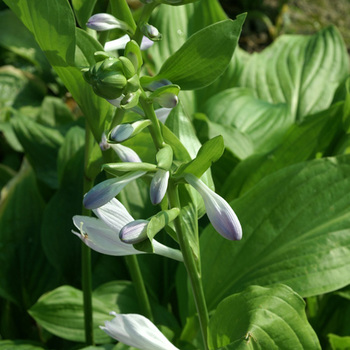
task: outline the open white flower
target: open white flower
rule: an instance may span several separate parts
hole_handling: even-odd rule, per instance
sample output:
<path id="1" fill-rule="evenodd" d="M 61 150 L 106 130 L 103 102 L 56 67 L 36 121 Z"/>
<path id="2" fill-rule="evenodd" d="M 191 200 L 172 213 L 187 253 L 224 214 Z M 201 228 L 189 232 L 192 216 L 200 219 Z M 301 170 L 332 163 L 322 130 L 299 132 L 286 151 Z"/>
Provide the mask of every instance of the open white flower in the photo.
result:
<path id="1" fill-rule="evenodd" d="M 77 215 L 73 217 L 73 222 L 79 232 L 71 231 L 76 235 L 88 246 L 95 251 L 108 255 L 118 256 L 122 256 L 145 253 L 137 250 L 132 246 L 133 245 L 122 242 L 119 237 L 120 230 L 129 223 L 134 221 L 133 217 L 128 212 L 124 206 L 115 198 L 99 208 L 92 210 L 98 218 Z M 175 249 L 170 248 L 160 243 L 153 239 L 152 244 L 154 249 L 154 253 L 160 255 L 174 259 L 179 261 L 183 260 L 181 252 Z"/>
<path id="2" fill-rule="evenodd" d="M 225 238 L 229 240 L 240 240 L 242 237 L 242 228 L 240 223 L 236 215 L 230 205 L 220 196 L 210 189 L 199 179 L 195 176 L 191 174 L 185 174 L 185 179 L 189 184 L 197 190 L 203 199 L 208 217 L 214 228 L 219 233 Z"/>
<path id="3" fill-rule="evenodd" d="M 152 322 L 142 315 L 136 314 L 118 314 L 114 312 L 110 312 L 115 317 L 110 321 L 106 321 L 104 326 L 100 326 L 100 328 L 113 338 L 129 346 L 137 348 L 141 350 L 178 350 L 160 331 Z"/>

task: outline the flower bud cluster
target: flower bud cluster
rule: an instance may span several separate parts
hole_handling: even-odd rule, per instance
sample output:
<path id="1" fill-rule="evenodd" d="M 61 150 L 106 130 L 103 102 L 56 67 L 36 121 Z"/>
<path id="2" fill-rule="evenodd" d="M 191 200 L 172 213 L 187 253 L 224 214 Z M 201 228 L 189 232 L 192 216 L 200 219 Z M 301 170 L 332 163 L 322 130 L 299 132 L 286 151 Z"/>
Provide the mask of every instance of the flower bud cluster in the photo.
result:
<path id="1" fill-rule="evenodd" d="M 120 104 L 121 107 L 128 108 L 134 107 L 138 103 L 138 99 L 141 92 L 140 89 L 140 84 L 138 75 L 132 62 L 126 57 L 114 58 L 116 57 L 110 57 L 104 52 L 96 52 L 95 54 L 96 64 L 89 68 L 83 69 L 83 77 L 92 87 L 95 93 L 99 96 L 109 100 L 114 100 L 122 97 Z"/>

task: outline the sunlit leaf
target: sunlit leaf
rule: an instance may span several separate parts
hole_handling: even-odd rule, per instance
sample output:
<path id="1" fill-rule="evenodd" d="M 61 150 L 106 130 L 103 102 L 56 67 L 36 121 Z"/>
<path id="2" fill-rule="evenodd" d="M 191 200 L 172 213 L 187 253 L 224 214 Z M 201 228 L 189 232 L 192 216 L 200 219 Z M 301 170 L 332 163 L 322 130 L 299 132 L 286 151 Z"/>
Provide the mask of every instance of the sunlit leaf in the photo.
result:
<path id="1" fill-rule="evenodd" d="M 278 286 L 268 288 L 253 286 L 248 288 L 241 293 L 232 295 L 222 301 L 218 306 L 209 324 L 209 349 L 219 349 L 235 350 L 240 349 L 284 349 L 286 350 L 321 349 L 318 339 L 314 331 L 308 322 L 305 312 L 305 304 L 302 298 L 291 289 L 284 285 L 276 285 Z"/>

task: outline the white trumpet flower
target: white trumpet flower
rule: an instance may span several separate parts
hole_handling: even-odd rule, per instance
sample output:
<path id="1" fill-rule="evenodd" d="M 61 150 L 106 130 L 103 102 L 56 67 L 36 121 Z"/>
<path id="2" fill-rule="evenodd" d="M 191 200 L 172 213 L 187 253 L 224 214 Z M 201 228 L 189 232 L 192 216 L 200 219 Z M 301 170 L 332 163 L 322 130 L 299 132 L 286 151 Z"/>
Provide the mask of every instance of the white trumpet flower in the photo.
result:
<path id="1" fill-rule="evenodd" d="M 144 252 L 136 250 L 132 245 L 122 242 L 119 237 L 120 231 L 124 226 L 134 221 L 133 217 L 128 212 L 124 206 L 116 199 L 113 199 L 109 202 L 93 211 L 97 218 L 77 215 L 73 217 L 73 223 L 80 232 L 71 231 L 76 235 L 88 246 L 92 249 L 103 254 L 115 256 L 123 256 L 137 254 L 143 254 Z M 181 252 L 175 249 L 170 248 L 160 243 L 153 239 L 152 244 L 154 249 L 154 253 L 160 255 L 174 259 L 179 261 L 183 260 Z"/>
<path id="2" fill-rule="evenodd" d="M 106 321 L 104 326 L 100 326 L 101 329 L 113 338 L 129 346 L 142 350 L 178 350 L 160 331 L 152 322 L 142 315 L 134 314 L 118 314 L 114 312 L 110 312 L 115 317 L 110 321 Z"/>

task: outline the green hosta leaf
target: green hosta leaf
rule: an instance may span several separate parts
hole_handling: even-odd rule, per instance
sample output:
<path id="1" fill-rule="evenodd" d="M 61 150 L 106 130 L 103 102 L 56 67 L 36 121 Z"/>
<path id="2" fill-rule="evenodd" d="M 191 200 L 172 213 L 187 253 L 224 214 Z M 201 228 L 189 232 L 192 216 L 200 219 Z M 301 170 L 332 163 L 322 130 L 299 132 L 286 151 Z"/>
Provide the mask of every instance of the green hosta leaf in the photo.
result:
<path id="1" fill-rule="evenodd" d="M 80 272 L 80 267 L 81 241 L 70 232 L 74 227 L 72 220 L 73 215 L 81 213 L 83 195 L 84 157 L 84 147 L 72 143 L 72 136 L 77 130 L 73 129 L 67 136 L 67 144 L 60 149 L 60 183 L 58 189 L 48 202 L 45 209 L 41 225 L 41 235 L 43 248 L 48 259 L 55 268 L 71 283 L 75 283 L 76 277 Z M 75 137 L 83 137 L 79 131 Z"/>
<path id="2" fill-rule="evenodd" d="M 81 342 L 85 342 L 83 300 L 83 296 L 81 291 L 69 286 L 62 286 L 42 296 L 28 311 L 31 316 L 35 319 L 37 323 L 51 333 L 64 339 Z M 93 297 L 93 322 L 94 338 L 97 343 L 107 343 L 113 340 L 99 328 L 99 325 L 103 325 L 105 321 L 110 318 L 108 313 L 113 310 L 117 312 L 118 308 L 117 306 Z"/>
<path id="3" fill-rule="evenodd" d="M 6 0 L 6 3 L 34 35 L 36 40 L 51 64 L 65 85 L 81 108 L 84 115 L 88 120 L 91 128 L 96 140 L 100 140 L 102 133 L 110 121 L 114 108 L 105 100 L 99 97 L 94 94 L 91 87 L 84 81 L 80 68 L 87 65 L 92 62 L 94 52 L 102 49 L 101 45 L 84 31 L 75 27 L 75 19 L 71 8 L 67 0 L 59 0 L 48 6 L 47 0 L 38 0 L 34 2 L 30 2 L 23 0 Z"/>
<path id="4" fill-rule="evenodd" d="M 44 203 L 38 191 L 35 175 L 29 165 L 27 164 L 22 167 L 20 172 L 16 175 L 2 194 L 0 209 L 0 263 L 2 267 L 0 270 L 0 293 L 1 297 L 14 303 L 19 306 L 26 308 L 31 306 L 41 294 L 52 288 L 57 278 L 51 266 L 44 255 L 40 242 L 40 225 L 44 207 Z"/>
<path id="5" fill-rule="evenodd" d="M 58 184 L 58 180 L 56 168 L 58 151 L 59 148 L 63 142 L 63 137 L 59 131 L 55 129 L 43 126 L 17 113 L 16 117 L 11 120 L 11 123 L 20 142 L 27 156 L 39 179 L 52 188 L 57 188 Z"/>
<path id="6" fill-rule="evenodd" d="M 348 57 L 344 43 L 338 31 L 333 27 L 329 27 L 311 36 L 288 35 L 279 37 L 270 47 L 260 53 L 253 54 L 245 65 L 241 78 L 241 86 L 252 88 L 259 99 L 273 103 L 287 103 L 295 120 L 302 120 L 304 116 L 328 108 L 339 85 L 349 75 L 349 68 Z"/>
<path id="7" fill-rule="evenodd" d="M 226 179 L 222 190 L 227 200 L 231 200 L 243 194 L 267 175 L 284 167 L 315 157 L 317 153 L 324 152 L 338 137 L 339 130 L 341 129 L 343 104 L 339 103 L 326 110 L 313 115 L 307 116 L 303 122 L 293 126 L 289 129 L 280 145 L 270 152 L 252 156 L 239 164 Z"/>
<path id="8" fill-rule="evenodd" d="M 0 164 L 0 191 L 16 174 L 16 172 L 11 168 L 3 164 Z M 1 199 L 1 195 L 0 197 Z"/>
<path id="9" fill-rule="evenodd" d="M 86 28 L 86 24 L 88 20 L 91 16 L 95 5 L 97 1 L 98 0 L 73 0 L 72 2 L 73 8 L 79 24 L 81 28 Z"/>
<path id="10" fill-rule="evenodd" d="M 51 127 L 64 126 L 73 122 L 74 118 L 72 113 L 67 106 L 61 99 L 54 97 L 50 96 L 46 96 L 43 101 L 41 108 L 40 114 L 37 120 L 40 124 Z"/>
<path id="11" fill-rule="evenodd" d="M 195 159 L 179 168 L 175 175 L 180 176 L 185 173 L 190 173 L 198 177 L 201 177 L 203 173 L 209 169 L 213 162 L 217 161 L 223 153 L 224 149 L 224 145 L 222 136 L 218 136 L 206 142 L 199 150 L 197 155 Z"/>
<path id="12" fill-rule="evenodd" d="M 225 70 L 230 61 L 238 40 L 245 17 L 245 15 L 239 15 L 235 21 L 227 20 L 219 22 L 205 28 L 191 36 L 182 47 L 165 61 L 157 75 L 151 78 L 146 76 L 142 82 L 146 84 L 152 81 L 163 79 L 168 79 L 174 84 L 179 85 L 182 90 L 188 90 L 197 89 L 208 85 L 218 78 Z"/>
<path id="13" fill-rule="evenodd" d="M 0 340 L 0 350 L 45 350 L 44 348 L 40 346 L 35 344 L 34 342 L 18 340 Z"/>
<path id="14" fill-rule="evenodd" d="M 131 281 L 112 281 L 99 286 L 93 292 L 93 297 L 98 299 L 104 302 L 117 305 L 118 312 L 123 313 L 140 313 L 140 308 L 137 301 L 136 303 L 137 298 L 134 286 Z M 114 309 L 109 311 L 115 311 Z"/>
<path id="15" fill-rule="evenodd" d="M 203 283 L 209 309 L 213 309 L 223 298 L 252 284 L 271 285 L 277 282 L 287 284 L 303 297 L 325 293 L 342 287 L 350 283 L 350 273 L 346 266 L 349 260 L 350 230 L 350 217 L 347 194 L 350 190 L 350 156 L 343 156 L 335 158 L 320 159 L 287 167 L 266 177 L 243 196 L 231 203 L 243 227 L 243 239 L 239 242 L 228 242 L 217 235 L 211 226 L 207 227 L 201 236 L 201 250 L 203 273 Z M 216 283 L 211 282 L 214 275 Z"/>
<path id="16" fill-rule="evenodd" d="M 221 302 L 218 306 L 210 321 L 209 328 L 209 347 L 211 350 L 218 349 L 272 349 L 296 350 L 311 349 L 321 349 L 317 336 L 307 320 L 305 312 L 305 304 L 302 298 L 291 289 L 284 285 L 278 285 L 274 287 L 267 288 L 256 286 L 249 287 L 241 293 L 232 295 Z"/>
<path id="17" fill-rule="evenodd" d="M 349 350 L 350 348 L 350 336 L 341 337 L 334 334 L 329 334 L 328 337 L 331 347 L 332 350 Z"/>
<path id="18" fill-rule="evenodd" d="M 44 96 L 45 96 L 46 90 L 44 83 L 38 78 L 28 73 L 26 73 L 12 66 L 5 66 L 0 68 L 0 118 L 3 119 L 8 107 L 12 107 L 18 110 L 20 110 L 31 116 L 35 116 Z"/>
<path id="19" fill-rule="evenodd" d="M 251 56 L 246 52 L 238 47 L 237 47 L 227 68 L 223 74 L 216 80 L 212 84 L 202 89 L 194 90 L 196 106 L 196 110 L 203 113 L 203 106 L 211 97 L 220 92 L 238 86 L 239 79 L 242 73 L 244 67 L 247 62 Z"/>
<path id="20" fill-rule="evenodd" d="M 285 103 L 273 104 L 256 98 L 252 90 L 243 88 L 233 88 L 225 90 L 209 99 L 207 103 L 203 106 L 203 112 L 207 115 L 209 120 L 224 127 L 236 128 L 250 138 L 254 147 L 254 151 L 259 153 L 270 150 L 279 143 L 287 130 L 294 122 L 288 107 Z M 232 152 L 235 154 L 240 152 L 240 148 L 238 145 L 238 150 Z"/>
<path id="21" fill-rule="evenodd" d="M 49 6 L 46 0 L 38 0 L 34 3 L 23 0 L 6 0 L 5 2 L 27 27 L 34 35 L 41 48 L 45 53 L 52 65 L 59 66 L 65 66 L 74 62 L 75 40 L 75 23 L 73 14 L 68 2 L 65 0 L 56 1 Z"/>
<path id="22" fill-rule="evenodd" d="M 217 22 L 227 19 L 227 16 L 221 6 L 219 0 L 202 0 L 194 3 L 194 11 L 193 15 L 189 24 L 190 32 L 193 33 L 205 27 Z"/>
<path id="23" fill-rule="evenodd" d="M 188 37 L 188 20 L 193 16 L 193 4 L 189 4 L 184 6 L 178 6 L 174 7 L 161 4 L 152 14 L 152 20 L 151 24 L 155 26 L 162 34 L 162 40 L 157 43 L 157 45 L 153 45 L 147 52 L 148 52 L 157 71 L 160 69 L 165 60 L 181 47 L 184 44 Z"/>
<path id="24" fill-rule="evenodd" d="M 39 71 L 45 70 L 45 71 L 50 69 L 49 64 L 45 56 L 36 42 L 33 36 L 11 10 L 4 10 L 0 12 L 0 45 L 24 58 L 36 66 Z"/>
<path id="25" fill-rule="evenodd" d="M 224 140 L 225 148 L 235 155 L 237 158 L 242 159 L 246 158 L 254 152 L 254 147 L 253 142 L 250 137 L 246 134 L 240 131 L 235 127 L 228 125 L 224 125 L 213 122 L 208 119 L 206 115 L 202 114 L 196 114 L 195 116 L 194 123 L 197 131 L 200 137 L 204 137 L 206 139 L 210 139 L 220 135 L 222 136 Z"/>
<path id="26" fill-rule="evenodd" d="M 81 127 L 75 126 L 70 129 L 67 133 L 64 141 L 58 152 L 57 165 L 57 169 L 59 181 L 61 184 L 66 167 L 71 159 L 77 153 L 81 150 L 85 143 L 85 131 Z"/>
<path id="27" fill-rule="evenodd" d="M 343 117 L 344 127 L 347 132 L 349 132 L 350 126 L 350 78 L 348 78 L 345 84 L 346 93 L 344 107 L 344 113 Z"/>

